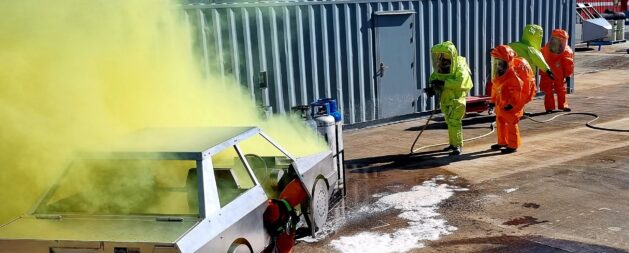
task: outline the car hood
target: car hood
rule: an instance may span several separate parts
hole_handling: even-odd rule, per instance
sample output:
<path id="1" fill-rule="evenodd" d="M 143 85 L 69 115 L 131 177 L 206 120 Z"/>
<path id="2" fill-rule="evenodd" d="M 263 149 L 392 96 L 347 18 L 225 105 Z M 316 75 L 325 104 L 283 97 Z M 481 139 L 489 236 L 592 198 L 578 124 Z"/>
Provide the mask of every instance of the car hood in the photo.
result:
<path id="1" fill-rule="evenodd" d="M 56 219 L 43 219 L 30 216 L 22 217 L 12 222 L 0 227 L 0 240 L 45 240 L 68 241 L 90 241 L 113 242 L 135 242 L 158 243 L 174 243 L 188 231 L 198 223 L 198 219 L 193 219 L 181 221 L 158 221 L 154 218 L 109 218 L 79 217 Z"/>

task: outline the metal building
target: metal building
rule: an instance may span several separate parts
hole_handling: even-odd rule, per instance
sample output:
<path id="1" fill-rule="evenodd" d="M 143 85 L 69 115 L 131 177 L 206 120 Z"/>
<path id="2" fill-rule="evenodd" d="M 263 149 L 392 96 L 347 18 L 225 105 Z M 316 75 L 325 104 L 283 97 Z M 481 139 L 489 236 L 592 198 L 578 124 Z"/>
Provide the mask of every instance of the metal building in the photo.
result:
<path id="1" fill-rule="evenodd" d="M 285 113 L 293 106 L 307 104 L 319 98 L 330 97 L 338 99 L 346 125 L 379 120 L 390 120 L 400 116 L 432 110 L 436 101 L 426 98 L 422 91 L 431 72 L 429 52 L 432 45 L 447 40 L 453 41 L 462 55 L 466 57 L 472 71 L 474 86 L 472 95 L 484 94 L 485 85 L 490 71 L 489 52 L 494 46 L 518 40 L 526 23 L 535 23 L 544 26 L 547 38 L 553 28 L 562 28 L 574 35 L 576 0 L 415 0 L 399 1 L 377 0 L 263 1 L 189 0 L 193 2 L 184 5 L 188 19 L 194 26 L 204 67 L 214 74 L 233 76 L 237 81 L 248 88 L 252 98 L 262 105 L 270 105 L 275 113 Z"/>

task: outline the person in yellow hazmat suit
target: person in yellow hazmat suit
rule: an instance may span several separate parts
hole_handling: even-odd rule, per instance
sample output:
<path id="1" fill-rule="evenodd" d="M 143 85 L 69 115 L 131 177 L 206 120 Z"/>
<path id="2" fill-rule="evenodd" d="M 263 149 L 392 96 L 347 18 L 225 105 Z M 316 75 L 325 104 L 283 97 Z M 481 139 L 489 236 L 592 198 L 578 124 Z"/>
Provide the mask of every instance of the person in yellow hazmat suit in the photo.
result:
<path id="1" fill-rule="evenodd" d="M 443 113 L 448 127 L 449 141 L 449 146 L 443 151 L 451 151 L 450 155 L 457 155 L 461 154 L 463 145 L 462 122 L 466 109 L 466 97 L 473 85 L 471 78 L 471 72 L 465 57 L 459 56 L 458 52 L 454 44 L 448 41 L 432 46 L 431 52 L 432 58 L 433 71 L 429 79 L 430 86 L 425 89 L 428 96 L 438 95 L 441 109 Z"/>
<path id="2" fill-rule="evenodd" d="M 518 57 L 526 59 L 533 69 L 534 73 L 538 69 L 546 74 L 550 78 L 554 81 L 554 75 L 541 52 L 543 36 L 544 32 L 542 27 L 538 25 L 533 24 L 529 24 L 524 27 L 522 36 L 520 41 L 512 42 L 508 46 L 514 50 Z"/>

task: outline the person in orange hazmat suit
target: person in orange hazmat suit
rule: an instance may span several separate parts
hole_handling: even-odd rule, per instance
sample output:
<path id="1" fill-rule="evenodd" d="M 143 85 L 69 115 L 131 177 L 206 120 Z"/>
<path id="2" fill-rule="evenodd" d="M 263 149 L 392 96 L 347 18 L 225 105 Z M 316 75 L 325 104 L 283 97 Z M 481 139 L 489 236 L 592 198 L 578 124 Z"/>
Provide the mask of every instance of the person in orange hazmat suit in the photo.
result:
<path id="1" fill-rule="evenodd" d="M 536 92 L 535 79 L 533 70 L 525 59 L 520 57 L 516 57 L 516 53 L 509 46 L 501 45 L 492 50 L 491 54 L 492 70 L 492 88 L 491 101 L 495 106 L 498 143 L 491 146 L 491 150 L 501 150 L 501 152 L 506 154 L 516 152 L 520 146 L 521 142 L 518 123 L 523 114 L 525 105 L 533 99 Z"/>
<path id="2" fill-rule="evenodd" d="M 280 194 L 278 199 L 273 199 L 268 201 L 268 206 L 263 215 L 264 223 L 267 230 L 271 236 L 273 241 L 273 253 L 290 253 L 295 244 L 296 228 L 299 218 L 295 210 L 295 207 L 306 200 L 308 196 L 300 181 L 297 179 L 293 179 L 284 189 Z"/>
<path id="3" fill-rule="evenodd" d="M 569 36 L 567 32 L 561 29 L 556 29 L 552 31 L 551 37 L 547 44 L 542 49 L 542 53 L 546 62 L 548 63 L 554 75 L 554 80 L 549 77 L 546 73 L 541 73 L 540 89 L 545 93 L 544 102 L 546 113 L 550 113 L 557 108 L 556 107 L 554 93 L 557 93 L 557 103 L 558 109 L 567 112 L 571 111 L 566 100 L 567 84 L 574 71 L 574 54 L 572 50 L 568 45 Z"/>

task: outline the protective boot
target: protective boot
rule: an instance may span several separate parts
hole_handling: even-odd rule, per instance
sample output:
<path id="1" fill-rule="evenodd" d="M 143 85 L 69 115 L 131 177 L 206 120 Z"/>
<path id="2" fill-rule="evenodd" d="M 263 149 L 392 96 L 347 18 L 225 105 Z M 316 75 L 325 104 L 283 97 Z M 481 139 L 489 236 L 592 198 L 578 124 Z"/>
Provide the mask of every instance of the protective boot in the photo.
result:
<path id="1" fill-rule="evenodd" d="M 449 155 L 453 156 L 460 155 L 462 152 L 462 148 L 460 147 L 454 147 L 454 148 L 450 153 Z"/>
<path id="2" fill-rule="evenodd" d="M 493 145 L 491 145 L 491 150 L 495 150 L 496 151 L 501 149 L 507 147 L 507 145 L 495 144 Z"/>
<path id="3" fill-rule="evenodd" d="M 517 149 L 516 148 L 512 148 L 508 147 L 506 148 L 501 150 L 501 153 L 504 154 L 509 154 L 517 152 Z"/>
<path id="4" fill-rule="evenodd" d="M 450 151 L 455 149 L 456 148 L 452 145 L 449 145 L 449 146 L 443 149 L 442 151 Z"/>

